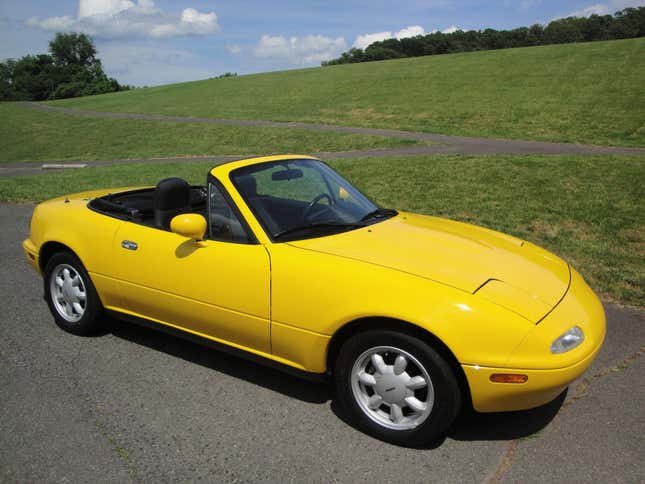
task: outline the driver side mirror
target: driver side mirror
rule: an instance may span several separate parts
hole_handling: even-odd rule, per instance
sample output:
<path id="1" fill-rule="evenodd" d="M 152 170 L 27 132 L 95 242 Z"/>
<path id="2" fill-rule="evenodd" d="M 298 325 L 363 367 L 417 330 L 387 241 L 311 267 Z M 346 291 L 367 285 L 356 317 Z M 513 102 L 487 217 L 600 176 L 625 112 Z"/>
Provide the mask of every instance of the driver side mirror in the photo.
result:
<path id="1" fill-rule="evenodd" d="M 199 241 L 203 240 L 207 225 L 206 219 L 201 214 L 188 213 L 175 216 L 170 223 L 170 227 L 172 232 L 185 237 Z"/>

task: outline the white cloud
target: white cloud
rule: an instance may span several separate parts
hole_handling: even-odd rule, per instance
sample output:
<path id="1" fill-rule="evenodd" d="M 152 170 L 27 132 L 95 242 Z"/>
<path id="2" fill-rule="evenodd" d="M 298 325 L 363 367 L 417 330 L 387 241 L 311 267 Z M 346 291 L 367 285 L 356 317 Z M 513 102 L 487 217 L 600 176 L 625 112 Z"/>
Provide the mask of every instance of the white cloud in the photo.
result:
<path id="1" fill-rule="evenodd" d="M 441 33 L 446 34 L 450 34 L 458 31 L 460 28 L 455 25 L 451 25 L 451 26 L 441 31 Z"/>
<path id="2" fill-rule="evenodd" d="M 122 11 L 135 7 L 135 4 L 129 0 L 79 0 L 78 18 L 90 17 L 96 15 L 114 15 Z"/>
<path id="3" fill-rule="evenodd" d="M 203 34 L 211 33 L 218 26 L 217 21 L 217 17 L 214 12 L 202 13 L 193 8 L 187 8 L 182 11 L 181 19 L 181 23 L 194 33 Z"/>
<path id="4" fill-rule="evenodd" d="M 605 15 L 612 14 L 625 8 L 645 6 L 645 0 L 613 0 L 609 3 L 605 4 L 594 4 L 580 10 L 572 12 L 565 16 L 566 17 L 588 17 L 595 14 L 598 15 Z M 563 17 L 556 17 L 556 19 L 563 18 Z"/>
<path id="5" fill-rule="evenodd" d="M 327 37 L 320 35 L 309 35 L 301 37 L 293 36 L 287 39 L 283 36 L 277 36 L 263 35 L 253 52 L 256 58 L 260 58 L 284 60 L 296 65 L 302 65 L 316 63 L 333 58 L 346 49 L 346 44 L 343 37 L 333 38 Z"/>
<path id="6" fill-rule="evenodd" d="M 234 44 L 235 45 L 227 45 L 226 48 L 231 54 L 236 55 L 241 53 L 242 51 L 242 47 Z"/>
<path id="7" fill-rule="evenodd" d="M 404 28 L 393 34 L 392 32 L 388 31 L 358 35 L 354 42 L 353 47 L 364 49 L 373 43 L 393 38 L 401 39 L 423 35 L 426 33 L 423 27 L 418 25 L 415 25 Z"/>
<path id="8" fill-rule="evenodd" d="M 217 16 L 214 12 L 203 13 L 193 8 L 185 8 L 179 17 L 165 13 L 160 9 L 156 7 L 153 0 L 140 0 L 136 2 L 129 0 L 80 0 L 77 19 L 69 16 L 53 17 L 42 19 L 35 17 L 29 19 L 26 24 L 30 27 L 51 31 L 78 30 L 102 38 L 148 37 L 155 38 L 166 38 L 193 35 L 204 35 L 216 32 L 219 28 Z"/>
<path id="9" fill-rule="evenodd" d="M 402 29 L 395 34 L 395 37 L 398 39 L 413 37 L 426 34 L 426 33 L 423 27 L 418 25 L 410 26 Z"/>
<path id="10" fill-rule="evenodd" d="M 364 49 L 370 45 L 375 42 L 379 42 L 388 39 L 393 38 L 392 32 L 387 31 L 386 32 L 382 32 L 360 35 L 357 36 L 353 45 L 353 47 Z"/>

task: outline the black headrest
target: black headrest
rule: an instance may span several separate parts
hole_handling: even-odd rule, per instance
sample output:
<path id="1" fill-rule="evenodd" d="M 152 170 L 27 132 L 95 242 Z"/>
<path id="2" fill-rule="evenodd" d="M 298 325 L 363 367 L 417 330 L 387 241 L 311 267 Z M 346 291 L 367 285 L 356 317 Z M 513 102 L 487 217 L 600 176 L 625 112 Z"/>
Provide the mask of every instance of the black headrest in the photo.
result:
<path id="1" fill-rule="evenodd" d="M 238 185 L 239 189 L 243 196 L 248 197 L 252 197 L 257 196 L 257 182 L 254 176 L 250 175 L 243 175 L 238 180 Z"/>
<path id="2" fill-rule="evenodd" d="M 158 210 L 163 210 L 187 207 L 190 205 L 190 186 L 185 180 L 178 178 L 167 178 L 158 183 L 154 192 L 154 208 Z"/>

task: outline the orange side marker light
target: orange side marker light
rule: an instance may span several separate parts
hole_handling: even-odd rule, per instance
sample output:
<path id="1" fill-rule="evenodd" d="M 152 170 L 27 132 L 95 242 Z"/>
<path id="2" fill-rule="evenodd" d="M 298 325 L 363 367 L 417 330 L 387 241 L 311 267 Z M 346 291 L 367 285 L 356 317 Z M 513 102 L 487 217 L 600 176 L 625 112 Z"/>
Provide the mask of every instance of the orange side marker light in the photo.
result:
<path id="1" fill-rule="evenodd" d="M 493 374 L 489 377 L 491 382 L 500 383 L 511 383 L 520 384 L 525 383 L 528 379 L 528 375 L 516 374 Z"/>

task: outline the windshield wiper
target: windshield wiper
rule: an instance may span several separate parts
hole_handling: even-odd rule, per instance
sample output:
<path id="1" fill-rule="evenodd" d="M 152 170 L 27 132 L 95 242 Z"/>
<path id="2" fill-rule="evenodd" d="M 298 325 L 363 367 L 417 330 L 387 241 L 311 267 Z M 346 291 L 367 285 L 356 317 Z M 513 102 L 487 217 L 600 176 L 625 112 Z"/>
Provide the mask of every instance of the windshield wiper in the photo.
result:
<path id="1" fill-rule="evenodd" d="M 343 223 L 323 222 L 315 223 L 292 227 L 281 231 L 273 235 L 274 238 L 278 238 L 294 233 L 311 229 L 324 228 L 357 228 L 364 227 L 367 225 L 359 222 L 353 223 Z"/>
<path id="2" fill-rule="evenodd" d="M 398 210 L 387 208 L 378 208 L 370 212 L 363 216 L 360 220 L 362 222 L 374 218 L 390 217 L 394 216 L 398 214 Z"/>

